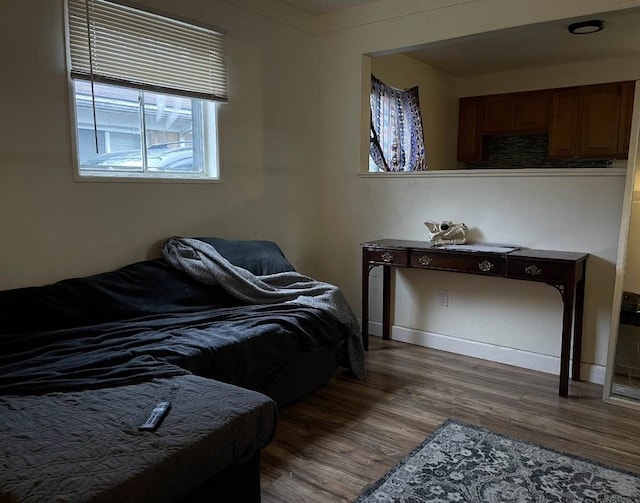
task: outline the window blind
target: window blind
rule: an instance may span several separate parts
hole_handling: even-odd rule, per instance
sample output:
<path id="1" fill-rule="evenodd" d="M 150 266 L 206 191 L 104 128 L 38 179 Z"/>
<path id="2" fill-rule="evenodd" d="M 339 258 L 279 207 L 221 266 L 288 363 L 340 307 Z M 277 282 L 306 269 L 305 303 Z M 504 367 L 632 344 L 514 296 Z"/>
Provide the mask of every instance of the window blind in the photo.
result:
<path id="1" fill-rule="evenodd" d="M 69 43 L 72 77 L 166 93 L 224 102 L 228 100 L 224 44 L 224 35 L 214 30 L 165 17 L 106 0 L 68 0 L 68 17 Z"/>

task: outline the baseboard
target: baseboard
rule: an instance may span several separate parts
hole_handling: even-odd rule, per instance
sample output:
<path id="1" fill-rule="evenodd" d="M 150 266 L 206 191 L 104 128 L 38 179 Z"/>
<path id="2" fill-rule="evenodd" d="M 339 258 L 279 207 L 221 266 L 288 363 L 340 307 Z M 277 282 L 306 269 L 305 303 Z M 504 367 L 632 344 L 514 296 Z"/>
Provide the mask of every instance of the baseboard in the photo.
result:
<path id="1" fill-rule="evenodd" d="M 449 336 L 396 326 L 391 327 L 391 338 L 394 340 L 468 356 L 557 375 L 560 373 L 560 357 L 546 355 Z M 606 367 L 598 365 L 581 362 L 581 380 L 599 384 L 604 384 Z M 369 335 L 382 337 L 382 324 L 378 322 L 369 322 Z"/>

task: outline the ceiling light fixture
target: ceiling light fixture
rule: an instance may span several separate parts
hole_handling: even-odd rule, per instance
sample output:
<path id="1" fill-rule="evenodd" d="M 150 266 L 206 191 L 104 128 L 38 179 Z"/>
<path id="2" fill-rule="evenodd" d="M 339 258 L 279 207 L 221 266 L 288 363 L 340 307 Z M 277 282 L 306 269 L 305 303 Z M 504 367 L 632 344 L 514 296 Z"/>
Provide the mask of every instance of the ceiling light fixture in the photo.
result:
<path id="1" fill-rule="evenodd" d="M 578 35 L 581 34 L 589 34 L 593 33 L 598 32 L 604 29 L 604 22 L 600 20 L 589 20 L 587 21 L 573 23 L 568 26 L 568 31 L 572 34 Z"/>

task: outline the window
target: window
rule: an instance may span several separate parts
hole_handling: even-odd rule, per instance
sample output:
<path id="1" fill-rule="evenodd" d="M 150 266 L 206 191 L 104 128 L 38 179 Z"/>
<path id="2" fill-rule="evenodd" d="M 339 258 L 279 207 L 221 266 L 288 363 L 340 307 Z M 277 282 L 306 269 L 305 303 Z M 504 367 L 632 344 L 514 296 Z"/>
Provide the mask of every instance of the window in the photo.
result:
<path id="1" fill-rule="evenodd" d="M 75 109 L 77 138 L 77 155 L 81 176 L 130 176 L 169 177 L 173 172 L 173 177 L 215 177 L 217 160 L 215 131 L 216 117 L 214 102 L 111 85 L 94 83 L 93 90 L 90 81 L 76 79 L 74 84 Z"/>
<path id="2" fill-rule="evenodd" d="M 108 0 L 67 0 L 68 44 L 73 93 L 75 140 L 79 174 L 81 178 L 112 177 L 200 179 L 218 178 L 217 157 L 217 109 L 219 102 L 227 102 L 226 73 L 222 33 L 136 9 Z"/>

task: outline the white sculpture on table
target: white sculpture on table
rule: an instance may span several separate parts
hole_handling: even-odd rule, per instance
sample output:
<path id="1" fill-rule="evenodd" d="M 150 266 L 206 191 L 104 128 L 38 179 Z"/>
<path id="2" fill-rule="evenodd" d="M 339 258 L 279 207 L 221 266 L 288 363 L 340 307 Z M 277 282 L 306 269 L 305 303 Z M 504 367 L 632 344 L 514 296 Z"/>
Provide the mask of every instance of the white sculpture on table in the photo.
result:
<path id="1" fill-rule="evenodd" d="M 464 223 L 454 223 L 450 221 L 434 222 L 433 220 L 424 222 L 428 229 L 429 233 L 430 241 L 437 245 L 444 244 L 462 244 L 466 242 L 466 234 L 467 228 Z"/>

